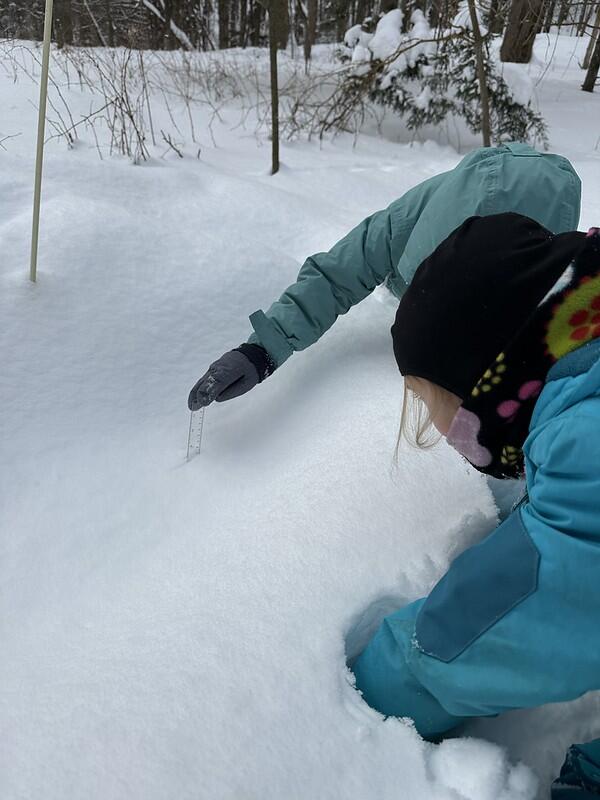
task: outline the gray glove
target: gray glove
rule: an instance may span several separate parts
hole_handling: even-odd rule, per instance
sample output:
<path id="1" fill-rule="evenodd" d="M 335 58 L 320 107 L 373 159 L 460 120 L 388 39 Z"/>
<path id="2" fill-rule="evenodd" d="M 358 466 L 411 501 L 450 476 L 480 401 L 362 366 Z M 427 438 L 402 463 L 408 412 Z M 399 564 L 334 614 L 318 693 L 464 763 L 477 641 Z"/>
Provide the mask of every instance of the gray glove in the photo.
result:
<path id="1" fill-rule="evenodd" d="M 275 365 L 267 351 L 259 345 L 249 344 L 244 344 L 239 347 L 226 353 L 219 359 L 211 364 L 208 370 L 195 385 L 191 391 L 188 400 L 188 407 L 192 412 L 209 405 L 214 401 L 222 402 L 239 396 L 247 392 L 271 374 L 275 370 Z"/>

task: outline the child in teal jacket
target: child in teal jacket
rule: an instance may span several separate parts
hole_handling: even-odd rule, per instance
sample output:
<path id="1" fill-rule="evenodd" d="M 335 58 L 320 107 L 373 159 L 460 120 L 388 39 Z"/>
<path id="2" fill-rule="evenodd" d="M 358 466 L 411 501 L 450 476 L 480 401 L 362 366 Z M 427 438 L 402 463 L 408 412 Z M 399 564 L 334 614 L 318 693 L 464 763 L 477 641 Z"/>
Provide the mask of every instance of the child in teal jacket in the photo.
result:
<path id="1" fill-rule="evenodd" d="M 293 352 L 305 349 L 318 340 L 333 324 L 337 317 L 365 298 L 383 282 L 400 299 L 419 265 L 455 228 L 472 215 L 484 216 L 511 211 L 531 217 L 554 233 L 577 229 L 580 210 L 580 181 L 570 162 L 562 156 L 538 152 L 526 144 L 510 143 L 496 147 L 480 148 L 465 156 L 454 169 L 436 176 L 416 186 L 384 210 L 375 213 L 363 221 L 329 251 L 313 255 L 303 264 L 297 279 L 266 312 L 257 311 L 249 317 L 255 331 L 249 340 L 215 361 L 191 390 L 188 403 L 191 410 L 241 395 L 261 382 L 286 361 Z"/>

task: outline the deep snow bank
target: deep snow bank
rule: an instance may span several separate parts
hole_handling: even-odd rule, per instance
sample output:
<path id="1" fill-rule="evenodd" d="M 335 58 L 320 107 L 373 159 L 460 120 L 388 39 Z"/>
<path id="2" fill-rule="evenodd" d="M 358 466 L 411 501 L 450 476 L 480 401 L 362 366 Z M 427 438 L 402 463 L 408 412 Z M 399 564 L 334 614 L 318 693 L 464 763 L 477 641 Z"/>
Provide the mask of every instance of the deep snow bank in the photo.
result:
<path id="1" fill-rule="evenodd" d="M 227 125 L 236 115 L 225 109 L 215 149 L 206 134 L 201 160 L 168 158 L 134 169 L 121 159 L 99 161 L 91 141 L 68 153 L 55 143 L 48 148 L 39 285 L 26 281 L 30 212 L 35 90 L 1 76 L 2 134 L 23 133 L 1 150 L 0 391 L 3 653 L 0 665 L 3 798 L 178 798 L 360 798 L 428 800 L 532 800 L 537 779 L 517 759 L 524 757 L 545 782 L 558 767 L 566 744 L 592 734 L 596 698 L 475 724 L 468 731 L 483 737 L 427 746 L 402 720 L 384 720 L 366 706 L 350 685 L 345 656 L 385 606 L 424 594 L 458 551 L 494 525 L 494 509 L 485 482 L 444 445 L 429 454 L 403 452 L 399 473 L 390 473 L 402 389 L 388 339 L 395 305 L 380 291 L 338 322 L 329 334 L 248 396 L 208 410 L 203 455 L 184 463 L 188 389 L 212 359 L 248 336 L 247 314 L 266 305 L 293 279 L 305 254 L 329 246 L 358 220 L 426 177 L 455 165 L 460 155 L 435 143 L 410 147 L 366 136 L 353 150 L 351 141 L 284 147 L 282 174 L 272 179 L 266 172 L 267 149 Z M 590 134 L 566 152 L 591 185 L 600 173 Z M 598 220 L 600 205 L 585 189 L 582 226 Z M 560 90 L 584 102 L 563 78 Z"/>

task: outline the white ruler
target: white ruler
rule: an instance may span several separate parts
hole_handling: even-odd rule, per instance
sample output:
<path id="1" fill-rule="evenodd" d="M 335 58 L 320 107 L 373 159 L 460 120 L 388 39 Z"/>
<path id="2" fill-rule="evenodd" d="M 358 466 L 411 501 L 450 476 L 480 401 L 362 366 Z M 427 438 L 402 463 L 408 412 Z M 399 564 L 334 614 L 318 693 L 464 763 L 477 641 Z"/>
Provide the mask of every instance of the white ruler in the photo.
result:
<path id="1" fill-rule="evenodd" d="M 203 407 L 195 411 L 191 412 L 188 437 L 187 454 L 187 462 L 196 455 L 200 454 L 201 450 L 202 437 L 204 422 L 205 408 Z"/>

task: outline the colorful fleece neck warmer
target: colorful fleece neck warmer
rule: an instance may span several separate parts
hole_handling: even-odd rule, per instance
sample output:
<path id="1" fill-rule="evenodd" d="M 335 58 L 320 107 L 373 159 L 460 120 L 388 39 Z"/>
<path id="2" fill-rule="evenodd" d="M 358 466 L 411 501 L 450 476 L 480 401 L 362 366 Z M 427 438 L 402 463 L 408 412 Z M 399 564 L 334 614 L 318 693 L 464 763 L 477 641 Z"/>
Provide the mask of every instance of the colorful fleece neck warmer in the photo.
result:
<path id="1" fill-rule="evenodd" d="M 479 470 L 496 477 L 520 477 L 524 468 L 522 446 L 527 436 L 534 407 L 549 370 L 559 358 L 600 336 L 600 229 L 554 235 L 533 220 L 515 213 L 469 218 L 422 263 L 401 302 L 392 331 L 396 358 L 402 374 L 425 378 L 459 396 L 463 402 L 448 432 L 447 441 Z"/>

